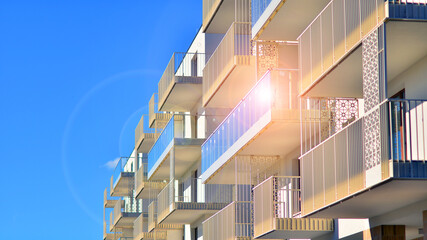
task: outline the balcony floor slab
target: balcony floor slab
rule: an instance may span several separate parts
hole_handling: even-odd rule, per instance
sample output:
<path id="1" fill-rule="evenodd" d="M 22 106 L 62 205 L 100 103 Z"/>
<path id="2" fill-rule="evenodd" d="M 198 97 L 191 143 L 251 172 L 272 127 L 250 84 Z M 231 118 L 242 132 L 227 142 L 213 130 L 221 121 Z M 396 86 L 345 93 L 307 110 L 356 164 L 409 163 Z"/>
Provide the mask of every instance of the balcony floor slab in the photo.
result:
<path id="1" fill-rule="evenodd" d="M 274 11 L 275 15 L 271 14 L 268 16 L 262 16 L 257 22 L 253 29 L 253 37 L 258 36 L 257 39 L 266 40 L 278 40 L 295 41 L 297 38 L 303 31 L 323 9 L 331 0 L 319 0 L 315 1 L 307 0 L 283 0 L 281 1 L 271 1 L 271 4 L 276 4 L 277 6 Z M 261 23 L 262 20 L 265 23 Z"/>
<path id="2" fill-rule="evenodd" d="M 202 218 L 206 219 L 223 208 L 228 205 L 225 203 L 206 203 L 184 202 L 177 202 L 172 204 L 172 208 L 173 210 L 160 222 L 166 224 L 191 224 L 198 220 Z"/>
<path id="3" fill-rule="evenodd" d="M 238 103 L 245 95 L 254 86 L 256 82 L 255 73 L 255 56 L 248 56 L 250 64 L 246 65 L 240 64 L 230 64 L 233 66 L 228 69 L 223 69 L 228 73 L 224 79 L 216 79 L 216 81 L 222 81 L 215 90 L 207 100 L 203 103 L 205 107 L 212 108 L 231 108 L 235 107 Z M 234 63 L 237 63 L 240 56 L 235 56 Z"/>
<path id="4" fill-rule="evenodd" d="M 298 147 L 300 142 L 299 123 L 299 111 L 295 110 L 285 110 L 277 111 L 273 110 L 272 112 L 266 114 L 244 134 L 219 158 L 216 161 L 206 172 L 202 174 L 202 182 L 213 184 L 229 184 L 234 183 L 235 179 L 234 179 L 236 171 L 235 164 L 229 164 L 232 158 L 235 154 L 246 155 L 263 156 L 268 155 L 272 156 L 277 155 L 285 155 L 294 150 Z"/>
<path id="5" fill-rule="evenodd" d="M 418 202 L 427 200 L 427 179 L 418 179 L 412 180 L 394 179 L 386 180 L 377 185 L 334 203 L 314 212 L 305 215 L 305 216 L 320 218 L 370 218 L 384 214 L 393 210 L 401 208 Z"/>
<path id="6" fill-rule="evenodd" d="M 168 94 L 163 102 L 159 103 L 159 111 L 188 112 L 193 108 L 195 104 L 202 96 L 202 77 L 181 77 L 175 76 L 175 82 L 171 83 L 170 87 L 167 89 Z"/>
<path id="7" fill-rule="evenodd" d="M 188 169 L 191 166 L 196 162 L 200 160 L 201 156 L 201 146 L 205 139 L 183 139 L 175 138 L 171 144 L 166 148 L 162 156 L 166 156 L 161 160 L 159 160 L 150 172 L 147 180 L 154 181 L 164 180 L 170 178 L 170 152 L 172 148 L 175 148 L 175 177 L 178 178 L 182 176 Z"/>
<path id="8" fill-rule="evenodd" d="M 127 196 L 130 194 L 129 193 L 133 187 L 134 183 L 134 173 L 132 172 L 121 172 L 119 178 L 116 183 L 112 186 L 110 195 L 114 197 L 117 196 Z"/>

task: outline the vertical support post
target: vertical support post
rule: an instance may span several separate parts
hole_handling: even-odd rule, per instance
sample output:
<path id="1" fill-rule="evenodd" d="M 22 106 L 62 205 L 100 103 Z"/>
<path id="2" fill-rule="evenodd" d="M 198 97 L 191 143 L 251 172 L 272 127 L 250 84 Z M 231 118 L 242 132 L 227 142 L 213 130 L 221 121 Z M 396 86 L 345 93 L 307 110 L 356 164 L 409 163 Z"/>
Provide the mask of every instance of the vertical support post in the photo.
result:
<path id="1" fill-rule="evenodd" d="M 427 210 L 424 210 L 423 213 L 423 232 L 424 236 L 423 239 L 426 240 L 427 240 Z"/>
<path id="2" fill-rule="evenodd" d="M 169 155 L 170 161 L 170 180 L 171 182 L 174 178 L 175 180 L 175 148 L 173 145 L 170 152 L 170 157 Z"/>

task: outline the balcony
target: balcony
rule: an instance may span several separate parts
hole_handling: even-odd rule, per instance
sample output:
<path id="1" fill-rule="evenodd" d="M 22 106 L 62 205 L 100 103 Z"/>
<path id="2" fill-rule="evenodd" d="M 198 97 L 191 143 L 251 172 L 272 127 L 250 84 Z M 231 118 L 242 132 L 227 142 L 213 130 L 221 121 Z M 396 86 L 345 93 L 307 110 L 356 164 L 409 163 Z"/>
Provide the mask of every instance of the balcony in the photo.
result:
<path id="1" fill-rule="evenodd" d="M 339 69 L 333 71 L 337 73 L 330 80 L 336 79 L 342 82 L 342 79 L 346 79 L 345 83 L 349 85 L 348 90 L 357 89 L 361 87 L 361 64 L 358 68 L 358 63 L 362 61 L 361 52 L 361 48 L 356 49 L 364 38 L 383 23 L 386 17 L 384 0 L 370 1 L 366 0 L 352 1 L 334 0 L 329 3 L 306 29 L 302 33 L 298 38 L 300 45 L 300 52 L 301 72 L 302 78 L 301 85 L 302 93 L 306 92 L 320 81 L 329 72 L 340 62 Z M 323 84 L 322 88 L 331 87 L 335 90 L 341 89 L 342 83 L 337 82 L 336 84 Z M 345 59 L 353 50 L 357 54 L 351 54 L 354 58 Z M 354 92 L 348 92 L 341 96 L 354 96 Z M 359 85 L 349 84 L 352 82 L 360 83 Z"/>
<path id="2" fill-rule="evenodd" d="M 134 225 L 134 222 L 136 219 L 141 213 L 139 210 L 139 206 L 138 201 L 133 198 L 125 198 L 117 201 L 116 205 L 114 206 L 114 210 L 111 212 L 110 217 L 110 231 L 113 231 L 115 229 L 133 229 Z"/>
<path id="3" fill-rule="evenodd" d="M 143 163 L 136 173 L 135 182 L 135 195 L 137 199 L 151 199 L 158 195 L 158 194 L 167 184 L 166 182 L 160 181 L 148 181 L 147 178 L 147 173 L 148 165 L 147 163 Z"/>
<path id="4" fill-rule="evenodd" d="M 113 196 L 132 196 L 130 195 L 134 188 L 134 174 L 133 165 L 132 161 L 135 160 L 131 157 L 121 157 L 117 164 L 113 174 L 111 177 L 110 182 L 110 188 L 111 190 L 110 195 Z M 132 160 L 130 162 L 129 159 L 130 159 Z M 129 160 L 129 166 L 128 164 L 127 166 Z"/>
<path id="5" fill-rule="evenodd" d="M 423 120 L 427 104 L 425 100 L 388 99 L 360 118 L 348 123 L 335 133 L 328 137 L 323 139 L 315 146 L 301 156 L 302 194 L 302 216 L 342 218 L 370 218 L 425 200 L 425 192 L 419 189 L 427 189 L 427 165 L 425 161 L 427 157 L 427 142 L 424 138 L 427 128 Z M 318 129 L 328 126 L 318 123 Z M 406 225 L 405 221 L 398 224 Z"/>
<path id="6" fill-rule="evenodd" d="M 172 116 L 172 114 L 160 112 L 158 106 L 158 94 L 154 93 L 151 98 L 149 102 L 149 126 L 150 128 L 159 129 L 163 129 Z"/>
<path id="7" fill-rule="evenodd" d="M 148 209 L 148 231 L 152 233 L 152 232 L 163 231 L 165 230 L 175 235 L 178 231 L 183 231 L 184 227 L 184 225 L 180 223 L 181 224 L 159 224 L 157 220 L 157 209 L 158 211 L 157 203 L 157 199 L 155 199 L 149 204 Z"/>
<path id="8" fill-rule="evenodd" d="M 256 81 L 255 76 L 255 56 L 252 55 L 251 33 L 251 28 L 250 23 L 233 23 L 208 61 L 203 71 L 203 106 L 213 108 L 230 108 L 235 106 L 240 100 L 250 89 Z"/>
<path id="9" fill-rule="evenodd" d="M 196 135 L 196 121 L 195 116 L 176 114 L 174 114 L 163 130 L 148 154 L 148 179 L 151 181 L 161 181 L 170 179 L 170 163 L 175 164 L 175 175 L 178 177 L 182 176 L 188 169 L 190 167 L 200 159 L 201 153 L 201 149 L 200 147 L 204 140 L 202 139 L 198 139 Z"/>
<path id="10" fill-rule="evenodd" d="M 133 240 L 139 240 L 143 239 L 150 240 L 167 240 L 167 231 L 156 231 L 154 232 L 143 232 L 139 234 L 135 237 L 134 236 Z"/>
<path id="11" fill-rule="evenodd" d="M 160 223 L 173 224 L 191 224 L 199 219 L 213 214 L 224 207 L 232 201 L 232 185 L 220 185 L 210 184 L 206 185 L 201 183 L 201 179 L 190 178 L 184 181 L 177 180 L 173 180 L 158 194 L 158 217 L 157 221 Z"/>
<path id="12" fill-rule="evenodd" d="M 276 40 L 295 41 L 301 33 L 331 0 L 318 0 L 314 1 L 308 0 L 252 0 L 252 35 L 254 39 L 271 40 Z"/>
<path id="13" fill-rule="evenodd" d="M 202 85 L 203 77 L 202 72 L 207 59 L 204 53 L 174 53 L 163 74 L 158 84 L 159 94 L 159 101 L 158 108 L 160 111 L 179 112 L 188 112 L 192 110 L 194 106 L 202 96 Z"/>
<path id="14" fill-rule="evenodd" d="M 139 240 L 143 239 L 144 235 L 148 230 L 147 220 L 148 219 L 144 218 L 143 214 L 140 214 L 136 219 L 134 222 L 133 232 L 134 240 Z"/>
<path id="15" fill-rule="evenodd" d="M 151 128 L 149 128 L 149 116 L 147 115 L 143 115 L 140 120 L 135 130 L 135 149 L 136 147 L 138 153 L 148 153 L 157 138 L 159 134 L 157 129 Z"/>
<path id="16" fill-rule="evenodd" d="M 203 32 L 208 33 L 212 33 L 221 34 L 225 33 L 230 25 L 234 22 L 250 22 L 250 0 L 236 1 L 238 0 L 203 0 Z"/>
<path id="17" fill-rule="evenodd" d="M 297 98 L 298 72 L 294 70 L 271 70 L 266 73 L 248 93 L 209 137 L 202 146 L 202 178 L 203 182 L 210 181 L 209 183 L 234 183 L 234 164 L 227 164 L 237 153 L 240 155 L 285 155 L 299 146 L 300 142 L 299 137 L 300 116 L 299 103 Z M 284 135 L 296 137 L 283 138 Z"/>
<path id="18" fill-rule="evenodd" d="M 108 188 L 105 188 L 104 193 L 104 208 L 114 208 L 114 207 L 118 200 L 116 199 L 110 199 L 107 197 L 111 194 L 108 193 Z"/>
<path id="19" fill-rule="evenodd" d="M 110 227 L 108 223 L 107 223 L 104 218 L 103 225 L 103 240 L 115 240 L 123 235 L 122 233 L 118 233 L 112 232 L 109 231 Z"/>
<path id="20" fill-rule="evenodd" d="M 148 221 L 147 216 L 143 216 L 142 214 L 135 220 L 134 224 L 133 235 L 134 236 L 133 240 L 150 239 L 162 240 L 166 240 L 167 238 L 167 231 L 162 231 L 148 232 Z"/>
<path id="21" fill-rule="evenodd" d="M 299 218 L 301 207 L 301 200 L 300 177 L 270 177 L 253 189 L 254 193 L 254 236 L 258 239 L 309 239 L 321 236 L 325 234 L 333 232 L 333 219 Z"/>
<path id="22" fill-rule="evenodd" d="M 234 240 L 253 239 L 253 228 L 252 211 L 253 207 L 252 202 L 232 202 L 224 208 L 203 222 L 203 240 L 216 240 L 221 239 Z"/>

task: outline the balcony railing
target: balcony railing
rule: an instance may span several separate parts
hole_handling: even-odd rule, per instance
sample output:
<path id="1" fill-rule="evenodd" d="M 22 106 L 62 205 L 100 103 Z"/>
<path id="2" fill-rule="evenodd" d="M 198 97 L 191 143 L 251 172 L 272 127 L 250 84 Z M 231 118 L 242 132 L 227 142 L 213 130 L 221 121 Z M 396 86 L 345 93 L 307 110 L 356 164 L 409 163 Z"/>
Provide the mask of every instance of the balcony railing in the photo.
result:
<path id="1" fill-rule="evenodd" d="M 149 121 L 148 117 L 150 117 L 146 114 L 142 116 L 135 130 L 135 147 L 138 147 L 143 139 L 148 136 L 153 138 L 155 137 L 156 129 L 152 128 L 149 127 Z"/>
<path id="2" fill-rule="evenodd" d="M 425 0 L 388 0 L 389 8 L 389 17 L 392 18 L 415 19 L 427 19 L 427 1 Z"/>
<path id="3" fill-rule="evenodd" d="M 314 98 L 310 99 L 304 99 L 301 105 L 302 110 L 301 113 L 301 132 L 302 136 L 301 141 L 301 152 L 302 154 L 308 151 L 341 130 L 355 120 L 359 118 L 359 100 L 355 98 Z"/>
<path id="4" fill-rule="evenodd" d="M 302 199 L 303 204 L 302 208 L 303 216 L 307 213 L 350 195 L 363 189 L 365 185 L 365 175 L 363 153 L 363 118 L 360 118 L 329 138 L 317 147 L 311 150 L 301 157 L 302 181 L 303 188 L 302 191 Z M 329 166 L 324 168 L 322 166 Z"/>
<path id="5" fill-rule="evenodd" d="M 327 6 L 309 26 L 304 31 L 298 38 L 300 45 L 300 54 L 301 58 L 300 62 L 301 74 L 301 90 L 304 91 L 322 75 L 328 71 L 348 53 L 352 51 L 364 37 L 368 35 L 373 29 L 382 24 L 385 17 L 385 0 L 355 0 L 351 1 L 337 0 L 333 0 Z"/>
<path id="6" fill-rule="evenodd" d="M 251 41 L 251 23 L 239 23 L 235 22 L 231 26 L 214 52 L 206 64 L 205 68 L 203 70 L 203 102 L 205 105 L 223 82 L 235 65 L 251 65 L 252 46 Z"/>
<path id="7" fill-rule="evenodd" d="M 150 231 L 150 232 L 156 227 L 157 221 L 157 200 L 153 200 L 148 206 L 148 231 Z"/>
<path id="8" fill-rule="evenodd" d="M 259 236 L 274 229 L 279 229 L 284 224 L 279 224 L 285 221 L 284 219 L 293 218 L 299 215 L 301 210 L 301 200 L 300 177 L 275 177 L 277 176 L 269 178 L 254 188 L 254 226 L 255 236 Z"/>
<path id="9" fill-rule="evenodd" d="M 182 119 L 182 117 L 180 117 L 172 116 L 168 123 L 163 130 L 148 154 L 148 170 L 151 171 L 151 170 L 166 148 L 172 141 L 174 139 L 175 133 L 175 119 L 180 120 L 177 119 Z"/>
<path id="10" fill-rule="evenodd" d="M 142 189 L 144 186 L 145 181 L 146 183 L 147 177 L 147 172 L 148 166 L 147 168 L 148 163 L 142 163 L 142 164 L 136 173 L 135 182 L 135 188 L 137 193 L 139 193 Z"/>
<path id="11" fill-rule="evenodd" d="M 121 237 L 121 233 L 118 233 L 110 232 L 110 224 L 105 221 L 105 219 L 104 218 L 103 225 L 103 239 L 106 240 L 115 240 L 114 236 L 115 237 L 116 235 L 116 238 Z"/>
<path id="12" fill-rule="evenodd" d="M 202 184 L 201 179 L 197 178 L 190 178 L 183 181 L 177 180 L 173 180 L 158 194 L 158 220 L 161 221 L 169 215 L 175 206 L 175 208 L 193 210 L 216 210 L 220 209 L 232 201 L 233 198 L 232 185 L 212 184 Z M 204 205 L 191 204 L 192 203 L 207 203 Z"/>
<path id="13" fill-rule="evenodd" d="M 118 200 L 112 212 L 112 218 L 110 218 L 112 227 L 113 226 L 115 226 L 122 217 L 132 217 L 136 218 L 141 211 L 141 207 L 140 206 L 139 201 L 134 198 L 130 197 L 126 197 Z"/>
<path id="14" fill-rule="evenodd" d="M 202 71 L 204 67 L 206 62 L 206 58 L 204 53 L 185 53 L 176 52 L 172 56 L 158 84 L 159 96 L 158 94 L 159 102 L 160 106 L 162 106 L 169 94 L 174 83 L 202 84 Z"/>
<path id="15" fill-rule="evenodd" d="M 427 100 L 389 99 L 388 106 L 390 130 L 389 136 L 390 148 L 390 159 L 394 160 L 393 169 L 393 176 L 403 178 L 427 178 L 427 167 L 426 163 L 427 157 L 427 125 L 424 120 L 426 118 L 427 108 Z"/>
<path id="16" fill-rule="evenodd" d="M 154 128 L 157 129 L 162 129 L 164 123 L 168 122 L 172 115 L 168 113 L 160 112 L 158 108 L 158 101 L 159 101 L 157 93 L 154 93 L 151 98 L 149 102 L 149 126 Z M 155 126 L 154 123 L 158 123 Z"/>
<path id="17" fill-rule="evenodd" d="M 273 0 L 253 0 L 251 1 L 251 5 L 252 15 L 251 13 L 252 21 L 252 27 L 253 27 L 264 12 L 265 10 L 271 2 Z"/>
<path id="18" fill-rule="evenodd" d="M 253 213 L 252 215 L 253 203 L 251 202 L 233 202 L 203 222 L 203 236 L 205 240 L 230 239 L 236 239 L 240 238 L 247 239 L 252 239 L 253 235 Z"/>
<path id="19" fill-rule="evenodd" d="M 148 227 L 146 223 L 145 226 L 145 230 L 144 227 L 144 217 L 142 214 L 134 221 L 133 234 L 135 240 L 139 240 L 143 238 L 143 233 L 148 231 Z"/>
<path id="20" fill-rule="evenodd" d="M 204 172 L 219 158 L 241 137 L 264 116 L 274 110 L 298 110 L 297 91 L 298 72 L 295 70 L 273 70 L 266 73 L 223 121 L 213 133 L 209 137 L 202 146 L 202 172 Z M 291 119 L 292 117 L 287 116 Z"/>
<path id="21" fill-rule="evenodd" d="M 136 174 L 135 181 L 136 196 L 141 199 L 151 199 L 155 197 L 156 197 L 158 192 L 165 187 L 166 183 L 162 181 L 148 181 L 147 179 L 148 171 L 147 173 L 148 167 L 148 163 L 142 163 L 141 167 L 138 170 Z M 141 196 L 142 191 L 146 191 L 147 193 L 142 194 Z M 157 192 L 155 196 L 151 194 L 153 194 L 153 192 Z"/>
<path id="22" fill-rule="evenodd" d="M 195 116 L 188 115 L 182 114 L 174 114 L 171 118 L 163 130 L 148 154 L 148 171 L 151 172 L 153 168 L 168 146 L 172 143 L 174 139 L 178 138 L 179 139 L 194 139 L 196 138 L 195 134 L 193 130 L 195 126 L 192 120 Z"/>
<path id="23" fill-rule="evenodd" d="M 427 105 L 427 100 L 388 99 L 376 107 L 368 114 L 356 120 L 333 135 L 317 146 L 301 156 L 302 182 L 303 186 L 302 193 L 303 204 L 302 211 L 304 215 L 363 190 L 375 183 L 366 183 L 366 171 L 373 166 L 381 165 L 381 172 L 380 181 L 393 177 L 398 178 L 427 178 L 427 170 L 425 166 L 427 143 L 424 136 L 427 129 L 423 121 L 424 115 L 424 109 Z M 372 120 L 373 112 L 379 112 L 379 137 L 370 134 L 374 130 L 369 128 Z M 368 134 L 373 139 L 367 139 L 364 134 Z M 391 170 L 389 160 L 393 162 Z M 378 158 L 378 162 L 370 162 Z"/>
<path id="24" fill-rule="evenodd" d="M 112 208 L 114 207 L 117 200 L 117 199 L 112 198 L 112 199 L 109 198 L 110 194 L 109 192 L 109 188 L 107 188 L 109 187 L 105 188 L 104 193 L 104 208 Z"/>
<path id="25" fill-rule="evenodd" d="M 134 157 L 123 157 L 119 159 L 119 160 L 115 168 L 110 180 L 110 186 L 111 196 L 131 196 L 131 192 L 133 191 L 134 187 L 134 164 L 136 164 Z"/>
<path id="26" fill-rule="evenodd" d="M 117 184 L 119 180 L 122 176 L 123 174 L 123 177 L 133 177 L 134 175 L 134 171 L 132 162 L 131 164 L 127 166 L 128 162 L 131 159 L 133 162 L 133 157 L 121 157 L 118 162 L 115 168 L 111 179 L 112 183 L 111 189 L 113 189 Z"/>

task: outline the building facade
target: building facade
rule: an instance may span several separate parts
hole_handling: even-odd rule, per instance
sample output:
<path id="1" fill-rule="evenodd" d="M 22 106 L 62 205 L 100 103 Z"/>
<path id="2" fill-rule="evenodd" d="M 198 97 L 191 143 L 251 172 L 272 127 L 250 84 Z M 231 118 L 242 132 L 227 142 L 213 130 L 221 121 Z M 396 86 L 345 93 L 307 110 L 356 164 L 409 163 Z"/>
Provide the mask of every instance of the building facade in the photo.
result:
<path id="1" fill-rule="evenodd" d="M 427 239 L 427 124 L 424 120 L 427 116 L 427 2 L 423 0 L 203 0 L 202 26 L 187 51 L 173 54 L 149 103 L 149 110 L 141 119 L 135 130 L 135 148 L 131 155 L 120 160 L 104 193 L 104 240 L 129 239 L 212 240 L 235 239 L 243 240 L 256 239 Z"/>

